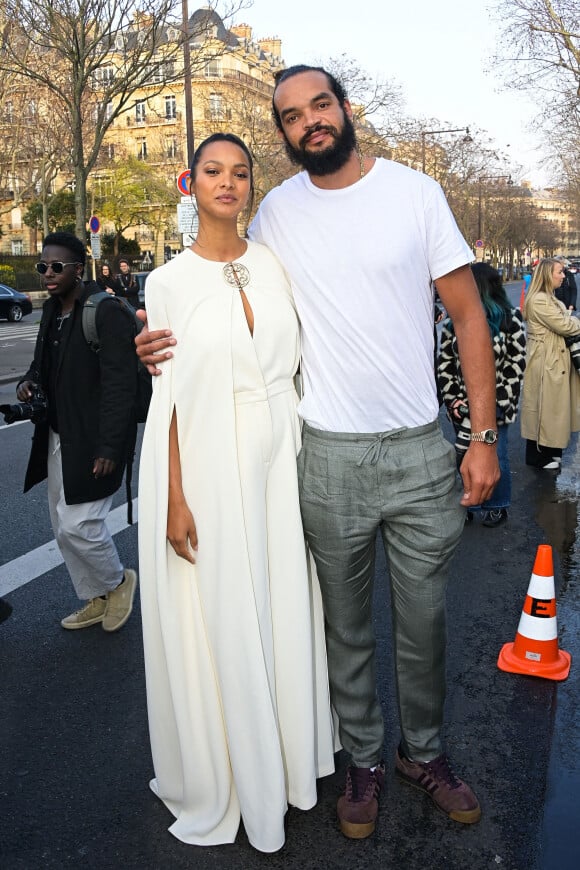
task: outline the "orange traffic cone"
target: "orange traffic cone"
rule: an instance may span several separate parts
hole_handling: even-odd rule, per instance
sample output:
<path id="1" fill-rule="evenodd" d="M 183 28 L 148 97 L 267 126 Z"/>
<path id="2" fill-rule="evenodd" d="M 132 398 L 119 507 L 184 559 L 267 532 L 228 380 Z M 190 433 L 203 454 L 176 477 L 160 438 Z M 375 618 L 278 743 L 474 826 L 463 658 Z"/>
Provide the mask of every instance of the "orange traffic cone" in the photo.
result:
<path id="1" fill-rule="evenodd" d="M 534 567 L 514 643 L 508 643 L 503 646 L 498 659 L 498 666 L 502 671 L 542 677 L 554 680 L 565 680 L 569 674 L 571 659 L 570 653 L 558 649 L 556 606 L 554 585 L 552 547 L 548 545 L 539 545 Z"/>

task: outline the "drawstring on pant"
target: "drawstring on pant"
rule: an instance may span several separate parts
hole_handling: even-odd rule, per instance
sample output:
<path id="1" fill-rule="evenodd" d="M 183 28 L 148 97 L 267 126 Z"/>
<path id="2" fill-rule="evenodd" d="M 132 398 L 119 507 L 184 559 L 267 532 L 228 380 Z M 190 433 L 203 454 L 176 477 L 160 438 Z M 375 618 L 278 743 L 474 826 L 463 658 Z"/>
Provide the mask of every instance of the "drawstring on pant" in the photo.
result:
<path id="1" fill-rule="evenodd" d="M 365 451 L 360 459 L 357 463 L 357 467 L 362 466 L 369 456 L 369 464 L 376 465 L 380 457 L 381 449 L 384 441 L 405 431 L 405 427 L 402 428 L 381 433 L 378 434 Z"/>

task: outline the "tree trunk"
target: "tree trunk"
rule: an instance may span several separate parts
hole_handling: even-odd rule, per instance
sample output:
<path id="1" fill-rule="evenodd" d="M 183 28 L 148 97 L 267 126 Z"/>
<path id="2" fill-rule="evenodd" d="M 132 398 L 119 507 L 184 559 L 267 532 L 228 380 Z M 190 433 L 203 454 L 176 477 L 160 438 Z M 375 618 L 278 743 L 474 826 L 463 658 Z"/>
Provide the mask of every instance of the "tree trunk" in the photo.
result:
<path id="1" fill-rule="evenodd" d="M 46 190 L 43 190 L 42 211 L 43 236 L 47 236 L 49 234 L 48 213 L 48 204 L 47 199 Z"/>
<path id="2" fill-rule="evenodd" d="M 85 245 L 87 241 L 87 231 L 86 227 L 87 221 L 87 200 L 85 171 L 83 166 L 75 165 L 75 234 Z"/>

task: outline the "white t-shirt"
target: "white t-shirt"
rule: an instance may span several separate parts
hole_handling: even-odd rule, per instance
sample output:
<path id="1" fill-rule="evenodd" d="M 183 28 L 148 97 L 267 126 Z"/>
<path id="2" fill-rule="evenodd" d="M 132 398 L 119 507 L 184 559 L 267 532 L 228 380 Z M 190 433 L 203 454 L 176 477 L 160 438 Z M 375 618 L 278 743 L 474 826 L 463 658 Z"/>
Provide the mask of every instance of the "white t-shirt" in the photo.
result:
<path id="1" fill-rule="evenodd" d="M 278 256 L 290 279 L 302 329 L 302 368 L 304 395 L 298 411 L 310 425 L 327 431 L 370 433 L 423 425 L 436 419 L 438 412 L 434 374 L 434 311 L 432 281 L 473 260 L 473 254 L 460 233 L 439 185 L 431 178 L 394 162 L 378 158 L 369 172 L 355 184 L 339 190 L 318 189 L 303 171 L 266 195 L 250 228 L 250 237 L 265 244 Z"/>

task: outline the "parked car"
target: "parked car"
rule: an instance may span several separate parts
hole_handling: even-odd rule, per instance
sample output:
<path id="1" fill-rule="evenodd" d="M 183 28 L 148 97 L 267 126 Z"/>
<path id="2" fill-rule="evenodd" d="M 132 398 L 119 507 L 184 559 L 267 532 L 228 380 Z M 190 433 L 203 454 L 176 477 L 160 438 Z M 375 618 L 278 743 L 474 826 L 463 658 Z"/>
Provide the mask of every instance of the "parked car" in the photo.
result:
<path id="1" fill-rule="evenodd" d="M 0 284 L 0 318 L 15 322 L 21 321 L 23 316 L 30 314 L 33 308 L 31 299 L 29 295 L 20 292 L 4 284 Z"/>
<path id="2" fill-rule="evenodd" d="M 139 300 L 142 307 L 145 307 L 145 286 L 147 278 L 150 272 L 137 272 L 133 274 L 139 286 Z"/>

